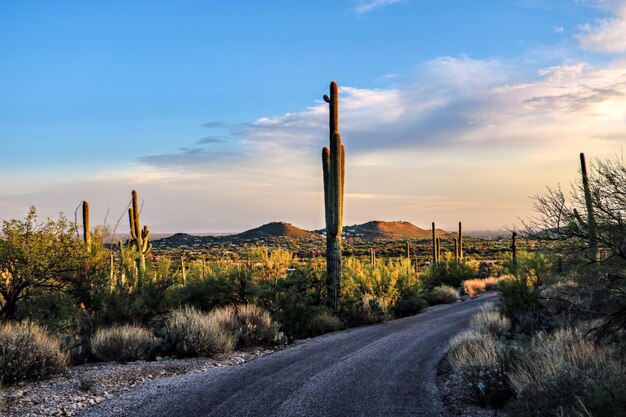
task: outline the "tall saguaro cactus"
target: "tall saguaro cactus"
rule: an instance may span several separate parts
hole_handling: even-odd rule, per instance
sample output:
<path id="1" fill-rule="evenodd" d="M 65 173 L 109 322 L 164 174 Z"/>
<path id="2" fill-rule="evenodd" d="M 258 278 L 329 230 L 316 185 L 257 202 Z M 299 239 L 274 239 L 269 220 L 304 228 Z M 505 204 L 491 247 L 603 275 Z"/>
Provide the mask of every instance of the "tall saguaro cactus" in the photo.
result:
<path id="1" fill-rule="evenodd" d="M 584 153 L 580 153 L 580 158 L 582 179 L 584 195 L 587 212 L 587 225 L 589 241 L 589 256 L 592 262 L 596 262 L 597 260 L 598 245 L 597 244 L 596 225 L 591 192 Z"/>
<path id="2" fill-rule="evenodd" d="M 90 212 L 89 203 L 86 199 L 82 203 L 83 230 L 83 239 L 89 253 L 91 249 L 91 244 L 90 221 Z"/>
<path id="3" fill-rule="evenodd" d="M 322 153 L 322 164 L 323 168 L 326 235 L 327 282 L 329 297 L 329 304 L 335 313 L 339 311 L 339 302 L 341 271 L 341 241 L 343 222 L 343 214 L 345 171 L 345 151 L 338 128 L 338 84 L 333 81 L 330 85 L 330 96 L 324 95 L 324 99 L 329 105 L 329 120 L 330 148 L 324 147 Z"/>
<path id="4" fill-rule="evenodd" d="M 458 226 L 458 258 L 460 261 L 463 257 L 463 246 L 462 227 L 462 222 L 459 221 Z"/>
<path id="5" fill-rule="evenodd" d="M 141 228 L 139 207 L 137 193 L 134 189 L 132 192 L 132 204 L 129 210 L 129 216 L 131 240 L 131 244 L 134 245 L 137 251 L 137 269 L 143 273 L 146 267 L 145 261 L 145 257 L 150 251 L 153 245 L 148 242 L 150 232 L 147 226 Z"/>

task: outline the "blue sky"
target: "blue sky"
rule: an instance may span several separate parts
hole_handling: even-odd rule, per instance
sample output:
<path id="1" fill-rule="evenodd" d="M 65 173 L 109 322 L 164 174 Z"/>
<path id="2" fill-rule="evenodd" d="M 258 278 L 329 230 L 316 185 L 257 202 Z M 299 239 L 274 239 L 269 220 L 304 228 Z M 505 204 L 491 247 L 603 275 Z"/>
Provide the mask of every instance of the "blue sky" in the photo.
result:
<path id="1" fill-rule="evenodd" d="M 322 224 L 318 151 L 326 143 L 319 100 L 333 78 L 344 86 L 346 146 L 354 164 L 353 189 L 348 188 L 347 224 L 376 218 L 410 220 L 424 225 L 437 218 L 444 226 L 465 215 L 476 228 L 499 228 L 528 213 L 528 196 L 575 175 L 576 154 L 582 149 L 599 156 L 618 154 L 626 142 L 622 104 L 624 68 L 626 1 L 521 0 L 501 1 L 350 0 L 340 1 L 33 2 L 0 2 L 0 217 L 18 217 L 33 203 L 46 216 L 72 212 L 78 201 L 89 197 L 97 215 L 121 212 L 133 186 L 146 196 L 146 215 L 157 226 L 175 222 L 191 230 L 244 227 L 282 218 L 308 228 Z M 521 171 L 512 172 L 494 194 L 480 186 L 490 177 L 473 177 L 472 152 L 481 171 L 529 164 L 545 174 L 524 179 Z M 522 120 L 537 129 L 532 140 L 524 140 Z M 555 131 L 570 116 L 578 122 L 570 131 Z M 545 138 L 568 137 L 568 142 L 545 144 Z M 496 134 L 477 130 L 477 123 L 499 130 Z M 589 92 L 603 89 L 614 93 L 590 98 Z M 594 140 L 595 133 L 606 129 L 610 139 Z M 508 185 L 521 187 L 513 200 Z M 529 111 L 520 115 L 516 100 Z"/>

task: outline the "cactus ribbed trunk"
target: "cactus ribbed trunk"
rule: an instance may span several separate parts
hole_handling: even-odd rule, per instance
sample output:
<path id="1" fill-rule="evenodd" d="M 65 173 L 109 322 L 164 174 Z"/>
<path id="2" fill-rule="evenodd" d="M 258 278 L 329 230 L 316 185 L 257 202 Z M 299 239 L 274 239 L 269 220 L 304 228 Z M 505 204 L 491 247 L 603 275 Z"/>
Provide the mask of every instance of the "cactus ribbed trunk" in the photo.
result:
<path id="1" fill-rule="evenodd" d="M 152 246 L 148 241 L 150 232 L 147 226 L 141 228 L 140 217 L 140 212 L 138 202 L 137 192 L 133 189 L 132 194 L 132 204 L 129 210 L 129 215 L 131 242 L 135 247 L 137 251 L 137 268 L 140 273 L 145 272 L 146 266 L 145 257 L 150 251 Z M 138 279 L 137 283 L 139 284 L 142 280 Z"/>
<path id="2" fill-rule="evenodd" d="M 329 123 L 330 147 L 324 147 L 322 154 L 326 231 L 326 249 L 327 271 L 328 304 L 336 314 L 339 310 L 339 303 L 341 272 L 341 256 L 342 244 L 341 240 L 343 223 L 343 206 L 345 175 L 345 151 L 338 128 L 338 88 L 337 83 L 333 81 L 330 85 L 330 97 L 324 94 L 324 99 L 329 105 Z"/>
<path id="3" fill-rule="evenodd" d="M 370 259 L 371 265 L 375 265 L 375 252 L 373 248 L 370 248 Z"/>
<path id="4" fill-rule="evenodd" d="M 454 238 L 454 248 L 455 260 L 460 260 L 459 251 L 459 240 L 458 238 Z"/>
<path id="5" fill-rule="evenodd" d="M 592 262 L 597 262 L 598 251 L 595 216 L 594 214 L 592 198 L 584 153 L 580 153 L 580 158 L 582 178 L 583 187 L 587 213 L 587 223 L 589 243 L 589 257 Z"/>
<path id="6" fill-rule="evenodd" d="M 90 221 L 90 214 L 89 203 L 86 199 L 82 203 L 83 230 L 83 239 L 89 253 L 91 249 L 91 244 Z"/>
<path id="7" fill-rule="evenodd" d="M 438 262 L 441 258 L 441 238 L 439 237 L 438 236 L 436 241 L 437 245 L 437 260 Z"/>
<path id="8" fill-rule="evenodd" d="M 406 256 L 410 263 L 411 260 L 410 241 L 407 241 L 406 244 Z"/>
<path id="9" fill-rule="evenodd" d="M 459 222 L 458 225 L 458 257 L 460 261 L 463 257 L 463 246 L 462 227 L 462 222 Z"/>
<path id="10" fill-rule="evenodd" d="M 437 239 L 438 241 L 436 230 L 435 222 L 432 222 L 432 235 L 433 247 L 432 251 L 433 257 L 433 262 L 435 267 L 438 261 L 438 247 L 437 249 L 438 244 Z"/>

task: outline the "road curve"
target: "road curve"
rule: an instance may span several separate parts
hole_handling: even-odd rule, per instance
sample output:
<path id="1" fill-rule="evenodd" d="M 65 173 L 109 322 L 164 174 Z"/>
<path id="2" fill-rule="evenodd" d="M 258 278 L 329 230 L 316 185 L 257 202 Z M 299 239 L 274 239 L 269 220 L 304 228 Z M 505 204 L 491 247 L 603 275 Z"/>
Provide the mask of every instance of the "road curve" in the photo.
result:
<path id="1" fill-rule="evenodd" d="M 469 320 L 485 301 L 494 300 L 494 295 L 486 295 L 477 299 L 444 306 L 438 306 L 418 315 L 372 326 L 363 327 L 312 338 L 286 349 L 239 365 L 215 369 L 205 373 L 179 376 L 153 381 L 90 409 L 82 415 L 91 417 L 102 416 L 172 417 L 245 416 L 315 417 L 320 416 L 449 416 L 440 399 L 436 383 L 436 365 L 446 350 L 449 339 L 468 325 Z"/>

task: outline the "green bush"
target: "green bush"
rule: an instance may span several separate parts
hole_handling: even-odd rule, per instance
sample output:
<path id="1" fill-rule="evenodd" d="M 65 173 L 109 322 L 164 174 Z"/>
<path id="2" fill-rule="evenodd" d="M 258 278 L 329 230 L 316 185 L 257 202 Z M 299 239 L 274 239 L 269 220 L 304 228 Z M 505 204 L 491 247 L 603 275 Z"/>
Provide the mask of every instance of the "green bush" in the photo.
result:
<path id="1" fill-rule="evenodd" d="M 626 416 L 626 364 L 623 358 L 609 348 L 596 345 L 591 341 L 585 339 L 579 330 L 571 329 L 561 329 L 548 337 L 540 333 L 534 338 L 530 347 L 519 359 L 516 367 L 510 374 L 511 384 L 516 394 L 516 398 L 508 407 L 509 415 L 513 417 L 527 417 L 553 415 L 574 416 Z"/>
<path id="2" fill-rule="evenodd" d="M 21 381 L 38 379 L 64 371 L 67 367 L 68 357 L 60 348 L 60 343 L 49 335 L 42 327 L 32 322 L 25 321 L 18 323 L 10 323 L 0 324 L 0 384 L 9 384 Z"/>
<path id="3" fill-rule="evenodd" d="M 446 258 L 441 260 L 434 266 L 425 270 L 421 275 L 421 279 L 427 288 L 444 285 L 458 288 L 462 286 L 462 282 L 477 277 L 478 273 L 479 263 L 473 260 L 468 259 L 460 262 L 450 256 L 446 256 Z"/>
<path id="4" fill-rule="evenodd" d="M 459 300 L 460 296 L 459 291 L 451 287 L 445 285 L 441 285 L 432 289 L 428 295 L 428 300 L 431 305 L 442 304 L 446 304 L 453 303 Z"/>
<path id="5" fill-rule="evenodd" d="M 336 316 L 329 312 L 325 310 L 321 310 L 311 318 L 310 327 L 310 335 L 314 336 L 336 331 L 341 330 L 345 327 L 344 323 Z"/>
<path id="6" fill-rule="evenodd" d="M 399 299 L 394 306 L 393 312 L 396 318 L 405 317 L 417 314 L 418 313 L 428 306 L 428 302 L 423 298 L 418 296 L 412 295 Z"/>
<path id="7" fill-rule="evenodd" d="M 155 339 L 149 330 L 142 327 L 131 325 L 122 325 L 98 330 L 91 339 L 91 345 L 94 356 L 100 360 L 105 361 L 117 361 L 123 363 L 137 360 L 145 357 L 148 350 Z"/>
<path id="8" fill-rule="evenodd" d="M 166 350 L 172 350 L 178 357 L 195 356 L 209 356 L 232 351 L 235 346 L 235 336 L 226 329 L 223 324 L 227 317 L 216 314 L 211 315 L 203 313 L 192 307 L 185 307 L 169 313 L 166 319 Z"/>

